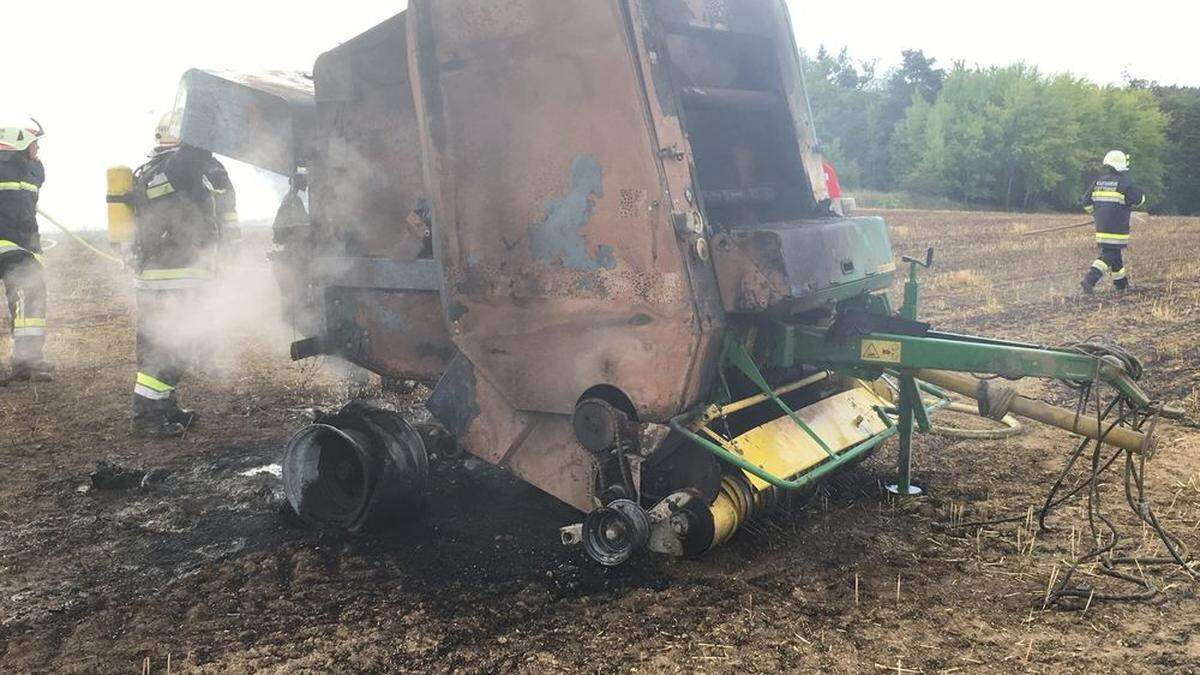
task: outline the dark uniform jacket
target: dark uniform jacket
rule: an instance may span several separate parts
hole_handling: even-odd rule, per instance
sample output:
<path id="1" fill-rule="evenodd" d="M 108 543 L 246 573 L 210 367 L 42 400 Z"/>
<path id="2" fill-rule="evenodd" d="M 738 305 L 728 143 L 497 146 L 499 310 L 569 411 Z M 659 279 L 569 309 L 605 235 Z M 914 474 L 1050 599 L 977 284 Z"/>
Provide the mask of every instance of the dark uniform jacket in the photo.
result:
<path id="1" fill-rule="evenodd" d="M 1145 206 L 1146 198 L 1144 191 L 1133 183 L 1126 173 L 1108 167 L 1105 173 L 1096 180 L 1084 198 L 1084 208 L 1093 214 L 1096 226 L 1096 239 L 1099 244 L 1122 247 L 1127 246 L 1130 236 L 1130 221 L 1132 209 Z"/>
<path id="2" fill-rule="evenodd" d="M 36 216 L 39 191 L 45 179 L 44 167 L 39 160 L 30 160 L 24 151 L 0 151 L 0 241 L 7 241 L 33 253 L 41 253 L 41 247 Z"/>
<path id="3" fill-rule="evenodd" d="M 149 162 L 136 170 L 133 202 L 136 219 L 135 250 L 139 282 L 160 282 L 169 286 L 172 281 L 210 279 L 215 272 L 213 263 L 224 225 L 236 221 L 236 196 L 226 170 L 209 152 L 188 145 L 156 152 Z"/>

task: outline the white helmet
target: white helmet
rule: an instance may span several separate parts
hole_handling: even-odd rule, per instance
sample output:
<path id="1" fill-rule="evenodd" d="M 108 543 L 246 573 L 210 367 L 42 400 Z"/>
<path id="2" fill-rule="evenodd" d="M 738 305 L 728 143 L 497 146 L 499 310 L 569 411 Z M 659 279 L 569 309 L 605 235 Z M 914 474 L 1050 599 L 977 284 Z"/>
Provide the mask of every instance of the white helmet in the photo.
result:
<path id="1" fill-rule="evenodd" d="M 169 111 L 163 115 L 155 129 L 155 138 L 156 146 L 160 148 L 174 147 L 180 145 L 179 131 L 177 123 L 177 118 L 174 111 Z"/>
<path id="2" fill-rule="evenodd" d="M 19 125 L 9 126 L 0 126 L 0 151 L 25 151 L 35 142 L 44 136 L 44 129 L 36 120 L 32 120 L 37 128 Z"/>
<path id="3" fill-rule="evenodd" d="M 1103 165 L 1110 167 L 1119 172 L 1124 172 L 1129 170 L 1129 157 L 1123 152 L 1119 150 L 1112 150 L 1105 155 Z"/>

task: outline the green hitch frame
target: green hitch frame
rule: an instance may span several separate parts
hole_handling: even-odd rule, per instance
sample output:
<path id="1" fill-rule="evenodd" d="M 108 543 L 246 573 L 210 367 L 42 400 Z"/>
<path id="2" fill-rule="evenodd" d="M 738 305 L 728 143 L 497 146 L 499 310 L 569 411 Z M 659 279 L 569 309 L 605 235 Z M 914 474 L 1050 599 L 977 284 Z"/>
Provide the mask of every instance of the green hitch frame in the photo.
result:
<path id="1" fill-rule="evenodd" d="M 915 373 L 923 369 L 992 374 L 1011 379 L 1038 377 L 1079 383 L 1101 381 L 1109 383 L 1135 405 L 1150 406 L 1150 398 L 1115 359 L 1078 352 L 1050 349 L 1033 345 L 937 332 L 915 334 L 872 333 L 834 336 L 825 326 L 789 324 L 780 320 L 757 323 L 752 342 L 764 338 L 768 348 L 757 350 L 765 367 L 784 369 L 803 364 L 854 377 L 873 379 L 889 373 L 898 379 L 898 405 L 878 411 L 889 427 L 838 455 L 772 390 L 755 359 L 734 333 L 727 335 L 721 358 L 722 382 L 727 367 L 738 371 L 771 400 L 820 447 L 828 459 L 792 480 L 773 474 L 689 428 L 704 412 L 685 413 L 670 420 L 670 428 L 724 461 L 776 487 L 789 490 L 800 490 L 851 462 L 893 436 L 899 436 L 898 482 L 889 488 L 898 495 L 920 494 L 912 484 L 912 441 L 914 426 L 924 434 L 931 430 L 930 415 L 951 403 L 948 393 L 915 378 Z M 915 322 L 919 305 L 919 268 L 932 266 L 934 251 L 928 248 L 924 260 L 903 257 L 910 267 L 904 290 L 904 302 L 897 314 L 900 318 Z M 886 299 L 873 303 L 868 296 L 865 306 L 886 313 Z M 938 400 L 927 406 L 921 392 L 933 395 Z"/>

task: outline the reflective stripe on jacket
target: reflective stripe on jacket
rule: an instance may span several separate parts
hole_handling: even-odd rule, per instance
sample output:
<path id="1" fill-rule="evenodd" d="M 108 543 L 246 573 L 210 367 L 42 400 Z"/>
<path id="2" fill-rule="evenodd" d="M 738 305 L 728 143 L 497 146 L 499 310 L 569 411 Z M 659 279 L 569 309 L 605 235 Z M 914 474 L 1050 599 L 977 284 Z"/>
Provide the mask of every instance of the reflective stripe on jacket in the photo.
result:
<path id="1" fill-rule="evenodd" d="M 25 152 L 1 151 L 0 156 L 0 240 L 6 240 L 34 254 L 40 253 L 41 249 L 36 214 L 39 192 L 44 180 L 44 167 L 40 161 L 29 159 Z"/>
<path id="2" fill-rule="evenodd" d="M 37 263 L 43 263 L 43 256 L 28 249 L 10 240 L 0 239 L 0 256 L 11 253 L 22 252 L 29 254 Z"/>
<path id="3" fill-rule="evenodd" d="M 213 279 L 215 275 L 210 269 L 195 267 L 188 268 L 152 269 L 144 269 L 135 276 L 135 287 L 141 290 L 174 290 L 200 287 Z"/>
<path id="4" fill-rule="evenodd" d="M 1144 206 L 1147 200 L 1145 192 L 1139 187 L 1135 185 L 1126 173 L 1107 168 L 1105 173 L 1096 180 L 1084 198 L 1084 208 L 1094 216 L 1096 227 L 1096 242 L 1112 246 L 1126 246 L 1130 239 L 1130 223 L 1132 209 Z"/>

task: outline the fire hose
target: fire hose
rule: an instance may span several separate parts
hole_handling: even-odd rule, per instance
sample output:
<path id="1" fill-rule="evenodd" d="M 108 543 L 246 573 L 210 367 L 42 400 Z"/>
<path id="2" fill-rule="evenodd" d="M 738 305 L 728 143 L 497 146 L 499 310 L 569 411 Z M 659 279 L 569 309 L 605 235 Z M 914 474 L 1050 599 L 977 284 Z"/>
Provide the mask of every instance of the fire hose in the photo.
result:
<path id="1" fill-rule="evenodd" d="M 1011 395 L 1000 399 L 1000 406 L 993 411 L 987 409 L 987 403 L 978 403 L 974 406 L 969 403 L 954 401 L 944 402 L 940 410 L 976 416 L 984 416 L 1002 423 L 1004 427 L 989 429 L 972 429 L 935 424 L 931 424 L 929 432 L 943 437 L 973 440 L 997 440 L 1017 436 L 1024 432 L 1024 427 L 1019 420 L 1008 413 L 1008 406 L 1011 401 Z M 894 374 L 885 377 L 884 381 L 899 397 L 900 391 L 899 385 L 893 380 Z M 925 399 L 924 404 L 929 407 L 930 401 Z M 1005 392 L 1011 392 L 1011 389 L 1006 389 Z"/>
<path id="2" fill-rule="evenodd" d="M 1024 432 L 1024 427 L 1013 415 L 1005 415 L 999 420 L 1004 426 L 1000 428 L 990 429 L 970 429 L 933 424 L 930 429 L 931 433 L 945 437 L 975 440 L 997 440 L 1017 436 Z M 946 411 L 974 415 L 978 415 L 978 407 L 965 403 L 953 402 L 942 409 Z"/>
<path id="3" fill-rule="evenodd" d="M 65 234 L 96 255 L 104 259 L 122 266 L 124 266 L 124 262 L 120 259 L 98 248 L 70 230 L 40 208 L 36 212 Z"/>

